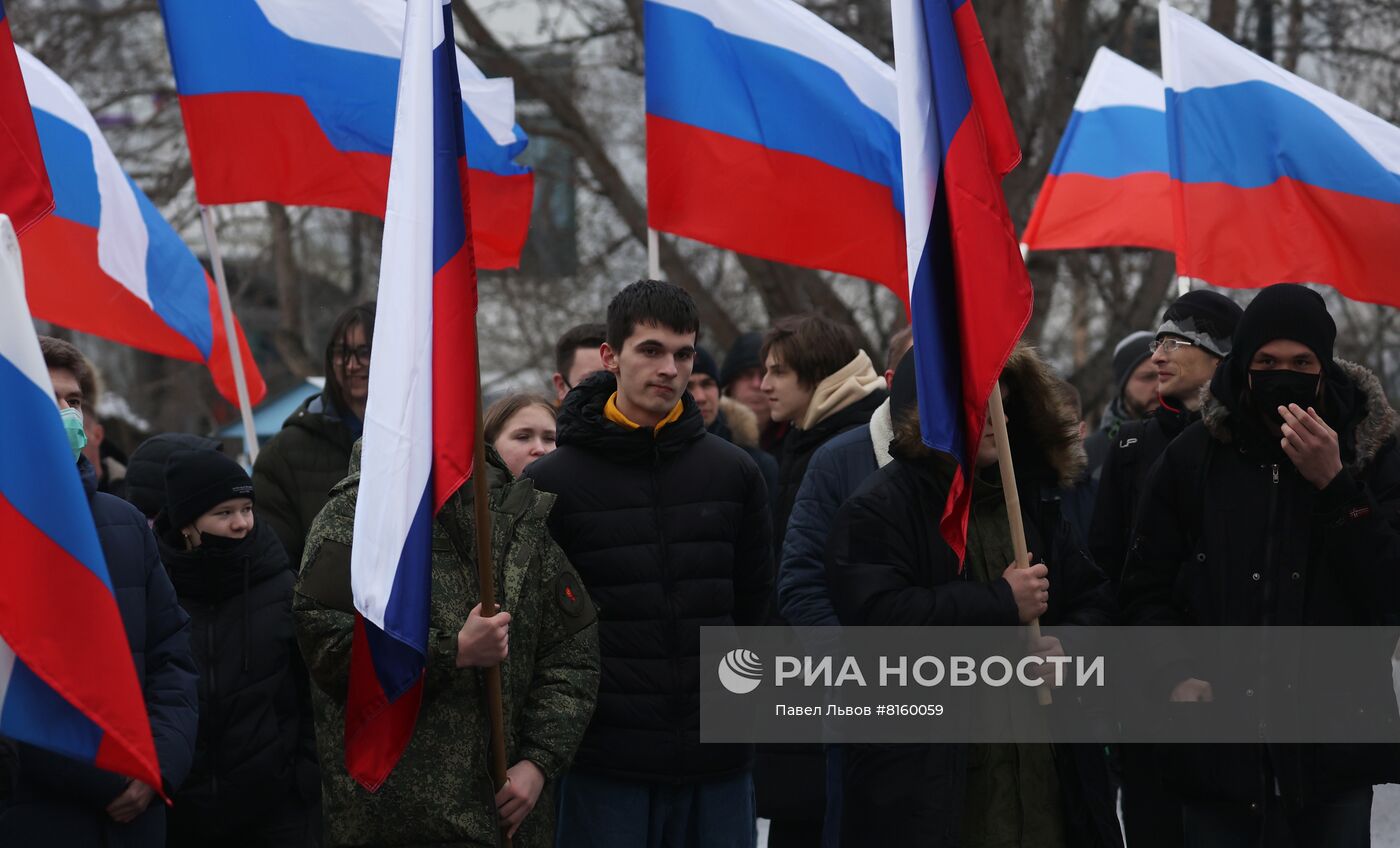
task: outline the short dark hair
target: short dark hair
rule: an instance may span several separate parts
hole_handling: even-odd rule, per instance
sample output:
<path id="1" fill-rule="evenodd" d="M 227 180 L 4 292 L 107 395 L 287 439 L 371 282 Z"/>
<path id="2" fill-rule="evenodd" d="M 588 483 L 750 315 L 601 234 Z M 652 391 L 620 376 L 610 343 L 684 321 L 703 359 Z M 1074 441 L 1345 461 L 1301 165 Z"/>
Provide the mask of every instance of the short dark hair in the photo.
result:
<path id="1" fill-rule="evenodd" d="M 521 410 L 531 406 L 538 406 L 548 411 L 553 420 L 557 415 L 557 411 L 553 403 L 539 395 L 531 393 L 514 393 L 501 398 L 492 403 L 484 413 L 483 434 L 487 445 L 492 444 L 501 433 L 508 420 Z"/>
<path id="2" fill-rule="evenodd" d="M 584 348 L 598 349 L 606 340 L 606 325 L 596 322 L 588 322 L 572 327 L 560 336 L 555 346 L 555 356 L 556 372 L 567 379 L 579 349 Z"/>
<path id="3" fill-rule="evenodd" d="M 860 353 L 860 338 L 855 328 L 815 313 L 808 313 L 780 318 L 765 335 L 759 358 L 766 364 L 770 353 L 777 355 L 783 364 L 793 371 L 804 388 L 813 388 L 826 378 L 851 362 Z"/>
<path id="4" fill-rule="evenodd" d="M 650 324 L 664 327 L 681 334 L 694 332 L 699 341 L 699 324 L 698 311 L 690 294 L 677 285 L 650 279 L 642 279 L 627 286 L 612 299 L 607 310 L 606 341 L 613 350 L 620 352 L 626 339 L 631 336 L 638 324 Z"/>
<path id="5" fill-rule="evenodd" d="M 345 344 L 351 329 L 356 326 L 362 327 L 368 344 L 372 345 L 376 306 L 374 302 L 366 302 L 349 307 L 337 317 L 330 331 L 324 353 L 325 393 L 338 412 L 345 413 L 348 409 L 342 389 L 336 378 L 333 366 L 333 351 L 336 346 Z"/>
<path id="6" fill-rule="evenodd" d="M 84 408 L 95 408 L 98 392 L 96 372 L 84 354 L 72 342 L 40 334 L 39 341 L 46 368 L 51 369 L 65 369 L 73 373 L 84 396 Z"/>
<path id="7" fill-rule="evenodd" d="M 886 371 L 894 371 L 907 353 L 912 349 L 913 339 L 912 325 L 907 325 L 891 336 L 887 350 Z"/>

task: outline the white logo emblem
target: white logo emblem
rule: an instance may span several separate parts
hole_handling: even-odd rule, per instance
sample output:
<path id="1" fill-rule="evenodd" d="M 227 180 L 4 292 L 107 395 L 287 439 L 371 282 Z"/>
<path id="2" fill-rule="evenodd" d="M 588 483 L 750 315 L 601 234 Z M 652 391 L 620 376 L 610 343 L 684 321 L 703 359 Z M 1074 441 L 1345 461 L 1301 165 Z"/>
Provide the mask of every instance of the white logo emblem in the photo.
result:
<path id="1" fill-rule="evenodd" d="M 719 680 L 727 690 L 735 694 L 747 694 L 757 688 L 761 682 L 763 670 L 762 660 L 754 653 L 745 649 L 734 649 L 721 658 L 718 669 Z"/>

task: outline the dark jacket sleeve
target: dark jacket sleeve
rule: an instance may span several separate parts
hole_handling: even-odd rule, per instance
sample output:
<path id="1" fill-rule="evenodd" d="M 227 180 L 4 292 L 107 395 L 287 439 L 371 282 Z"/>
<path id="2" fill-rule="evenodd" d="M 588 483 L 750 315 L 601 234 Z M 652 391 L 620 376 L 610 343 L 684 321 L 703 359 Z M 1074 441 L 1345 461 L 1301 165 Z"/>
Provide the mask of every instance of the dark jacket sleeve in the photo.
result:
<path id="1" fill-rule="evenodd" d="M 1106 575 L 1084 548 L 1078 534 L 1067 520 L 1060 518 L 1054 528 L 1053 560 L 1047 562 L 1051 602 L 1055 609 L 1054 621 L 1058 624 L 1085 626 L 1107 626 L 1115 623 L 1118 611 L 1113 589 Z"/>
<path id="2" fill-rule="evenodd" d="M 766 623 L 774 582 L 773 567 L 772 520 L 768 504 L 768 491 L 756 464 L 748 461 L 745 474 L 747 490 L 743 507 L 742 523 L 736 545 L 733 577 L 734 589 L 734 622 L 741 626 L 759 626 Z"/>
<path id="3" fill-rule="evenodd" d="M 145 697 L 162 776 L 170 793 L 179 788 L 188 774 L 193 761 L 198 724 L 198 670 L 191 652 L 188 615 L 179 604 L 175 590 L 159 557 L 155 540 L 148 528 L 144 533 L 147 588 L 146 611 L 147 640 Z"/>
<path id="4" fill-rule="evenodd" d="M 1358 605 L 1371 610 L 1374 624 L 1400 624 L 1400 455 L 1393 441 L 1376 460 L 1370 473 L 1359 477 L 1345 468 L 1319 495 L 1317 519 L 1321 526 L 1323 554 L 1329 567 L 1345 575 L 1343 584 L 1354 588 Z"/>
<path id="5" fill-rule="evenodd" d="M 825 570 L 825 550 L 832 521 L 840 507 L 845 494 L 833 452 L 818 452 L 809 466 L 798 492 L 783 541 L 778 583 L 779 608 L 787 622 L 796 626 L 832 626 L 840 624 L 828 593 Z"/>
<path id="6" fill-rule="evenodd" d="M 284 455 L 283 442 L 275 436 L 259 454 L 253 473 L 254 490 L 257 496 L 256 509 L 259 519 L 267 521 L 287 551 L 294 569 L 300 564 L 309 527 L 303 526 L 298 505 L 299 495 L 294 474 Z"/>
<path id="7" fill-rule="evenodd" d="M 1121 579 L 1127 552 L 1127 543 L 1132 531 L 1131 524 L 1133 516 L 1128 513 L 1126 494 L 1127 481 L 1120 450 L 1109 448 L 1101 469 L 1093 517 L 1087 541 L 1094 560 L 1115 583 Z"/>
<path id="8" fill-rule="evenodd" d="M 916 550 L 911 537 L 918 519 L 866 495 L 848 500 L 837 513 L 827 549 L 827 561 L 830 595 L 842 625 L 1017 625 L 1019 618 L 1010 586 L 1003 578 L 987 583 L 956 580 L 932 588 L 920 585 L 916 577 Z"/>
<path id="9" fill-rule="evenodd" d="M 1193 505 L 1199 507 L 1199 497 L 1182 490 L 1184 476 L 1195 476 L 1185 470 L 1186 443 L 1179 439 L 1166 450 L 1149 471 L 1139 503 L 1138 514 L 1153 517 L 1150 521 L 1134 522 L 1119 593 L 1119 601 L 1128 624 L 1137 625 L 1178 625 L 1187 623 L 1186 613 L 1176 601 L 1175 590 L 1182 565 L 1189 554 L 1192 534 L 1185 510 Z"/>
<path id="10" fill-rule="evenodd" d="M 589 598 L 583 598 L 578 615 L 567 614 L 557 601 L 555 583 L 563 574 L 571 577 L 570 585 L 578 592 L 587 593 L 562 552 L 552 540 L 545 538 L 539 595 L 542 600 L 540 632 L 529 691 L 519 721 L 518 759 L 534 762 L 549 779 L 553 779 L 569 765 L 592 715 L 596 703 L 600 669 L 596 616 Z"/>

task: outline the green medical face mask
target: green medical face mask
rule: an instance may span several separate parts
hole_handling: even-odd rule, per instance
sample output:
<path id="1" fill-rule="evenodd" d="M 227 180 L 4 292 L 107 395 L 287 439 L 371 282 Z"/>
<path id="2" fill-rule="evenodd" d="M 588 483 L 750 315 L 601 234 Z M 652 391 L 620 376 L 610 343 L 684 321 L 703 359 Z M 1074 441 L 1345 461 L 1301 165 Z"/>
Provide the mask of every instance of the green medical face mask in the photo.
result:
<path id="1" fill-rule="evenodd" d="M 60 414 L 75 463 L 88 442 L 84 427 L 83 415 L 78 409 L 70 407 L 61 410 Z"/>

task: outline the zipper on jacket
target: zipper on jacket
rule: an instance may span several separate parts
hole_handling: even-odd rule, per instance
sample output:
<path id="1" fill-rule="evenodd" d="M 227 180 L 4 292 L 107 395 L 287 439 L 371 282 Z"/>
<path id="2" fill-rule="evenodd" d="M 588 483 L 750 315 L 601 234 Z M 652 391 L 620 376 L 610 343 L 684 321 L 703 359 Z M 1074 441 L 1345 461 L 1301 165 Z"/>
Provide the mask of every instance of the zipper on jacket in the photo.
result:
<path id="1" fill-rule="evenodd" d="M 672 619 L 667 638 L 673 673 L 678 688 L 679 678 L 676 666 L 678 649 L 675 631 L 674 585 L 668 555 L 668 549 L 664 525 L 664 518 L 660 500 L 662 490 L 660 476 L 661 454 L 658 446 L 654 444 L 651 473 L 653 510 L 657 529 L 660 559 L 661 573 L 668 619 Z"/>
<path id="2" fill-rule="evenodd" d="M 213 733 L 215 726 L 213 719 L 214 706 L 217 702 L 217 665 L 214 634 L 217 617 L 217 605 L 211 605 L 208 626 L 206 630 L 207 667 L 209 716 L 209 725 L 210 733 L 206 734 L 206 741 L 208 752 L 211 797 L 218 799 L 218 742 Z"/>
<path id="3" fill-rule="evenodd" d="M 1280 466 L 1276 463 L 1270 466 L 1272 483 L 1270 487 L 1265 528 L 1266 536 L 1265 559 L 1263 565 L 1263 602 L 1261 624 L 1269 625 L 1273 617 L 1273 598 L 1276 544 L 1277 533 L 1275 531 L 1280 484 Z"/>

